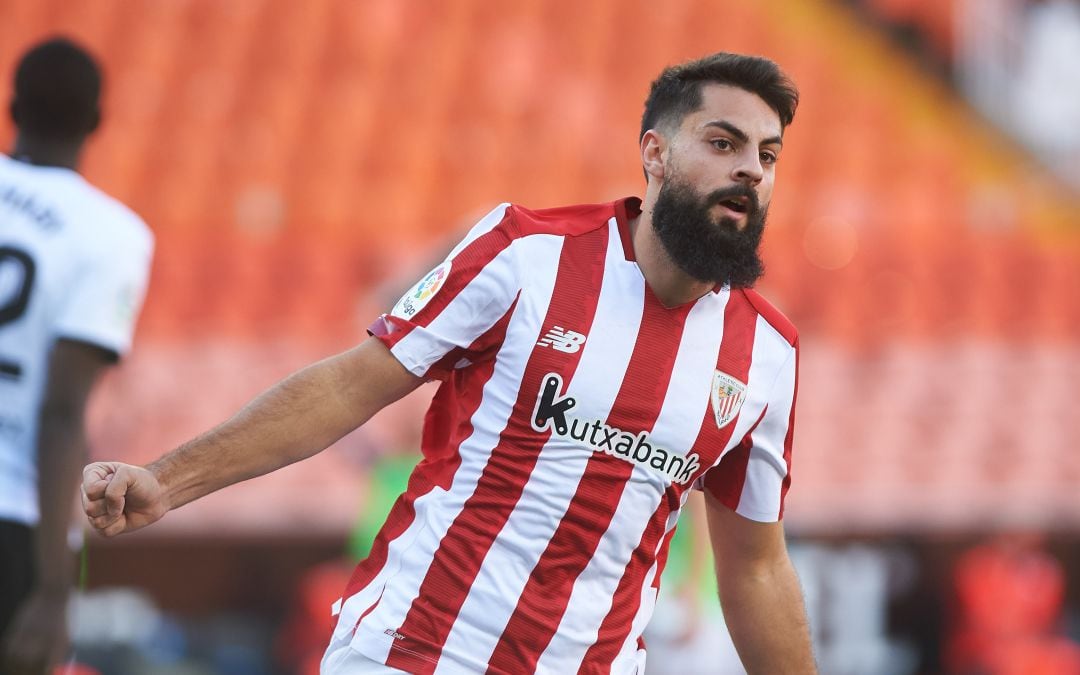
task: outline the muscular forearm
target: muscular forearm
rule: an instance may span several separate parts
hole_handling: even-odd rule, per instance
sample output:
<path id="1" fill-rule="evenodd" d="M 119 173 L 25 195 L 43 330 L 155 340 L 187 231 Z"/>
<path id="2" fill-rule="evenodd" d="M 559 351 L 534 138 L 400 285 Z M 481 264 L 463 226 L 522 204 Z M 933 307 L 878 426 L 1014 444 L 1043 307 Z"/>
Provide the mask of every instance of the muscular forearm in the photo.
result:
<path id="1" fill-rule="evenodd" d="M 804 603 L 795 571 L 786 556 L 774 563 L 762 566 L 751 573 L 729 574 L 727 579 L 722 571 L 718 577 L 722 607 L 733 641 L 749 675 L 779 673 L 798 675 L 816 673 Z"/>
<path id="2" fill-rule="evenodd" d="M 351 430 L 352 416 L 343 407 L 336 391 L 334 367 L 327 360 L 299 371 L 260 395 L 227 421 L 172 451 L 147 467 L 162 484 L 169 508 L 175 508 L 226 486 L 267 473 L 315 454 Z"/>
<path id="3" fill-rule="evenodd" d="M 419 382 L 390 357 L 383 346 L 372 340 L 355 349 L 311 365 L 280 382 L 256 398 L 226 422 L 178 448 L 148 466 L 164 490 L 167 508 L 175 508 L 223 487 L 264 474 L 316 454 L 364 422 L 381 408 L 414 388 Z"/>

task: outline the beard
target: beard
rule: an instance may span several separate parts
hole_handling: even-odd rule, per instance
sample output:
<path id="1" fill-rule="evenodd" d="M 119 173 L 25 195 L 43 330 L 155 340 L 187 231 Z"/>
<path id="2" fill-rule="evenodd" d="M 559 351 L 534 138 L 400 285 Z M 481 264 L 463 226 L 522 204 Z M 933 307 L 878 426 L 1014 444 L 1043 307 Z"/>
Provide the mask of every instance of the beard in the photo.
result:
<path id="1" fill-rule="evenodd" d="M 726 284 L 733 288 L 750 288 L 764 272 L 764 266 L 758 252 L 767 214 L 767 208 L 762 208 L 753 189 L 745 185 L 737 185 L 715 191 L 702 198 L 687 184 L 672 178 L 661 186 L 652 216 L 653 228 L 670 259 L 686 274 L 700 281 Z M 746 226 L 740 231 L 734 219 L 724 215 L 717 221 L 709 211 L 723 200 L 733 197 L 746 197 Z"/>

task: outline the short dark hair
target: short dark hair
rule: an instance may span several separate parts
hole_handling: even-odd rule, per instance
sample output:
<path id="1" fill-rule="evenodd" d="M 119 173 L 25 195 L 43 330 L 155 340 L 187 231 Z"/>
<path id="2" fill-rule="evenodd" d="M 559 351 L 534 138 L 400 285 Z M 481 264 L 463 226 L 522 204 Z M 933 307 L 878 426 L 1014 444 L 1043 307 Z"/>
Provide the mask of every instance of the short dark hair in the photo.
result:
<path id="1" fill-rule="evenodd" d="M 102 86 L 101 71 L 93 58 L 87 51 L 70 40 L 62 37 L 56 37 L 38 44 L 25 53 L 17 66 L 14 78 L 14 97 L 11 103 L 11 116 L 20 132 L 57 140 L 79 140 L 95 130 L 100 120 L 99 99 Z"/>
<path id="2" fill-rule="evenodd" d="M 795 84 L 774 62 L 766 58 L 723 52 L 719 52 L 697 60 L 666 68 L 652 84 L 645 106 L 639 139 L 649 130 L 665 124 L 680 124 L 686 115 L 699 109 L 702 104 L 701 86 L 704 82 L 735 86 L 757 95 L 776 111 L 780 119 L 782 129 L 787 127 L 793 120 L 799 97 Z"/>

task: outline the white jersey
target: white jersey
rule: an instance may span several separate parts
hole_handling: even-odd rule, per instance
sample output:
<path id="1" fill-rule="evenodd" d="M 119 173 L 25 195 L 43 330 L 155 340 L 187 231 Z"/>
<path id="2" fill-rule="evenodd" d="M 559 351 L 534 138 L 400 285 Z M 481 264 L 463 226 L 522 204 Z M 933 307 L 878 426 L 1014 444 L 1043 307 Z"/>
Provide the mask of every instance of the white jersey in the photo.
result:
<path id="1" fill-rule="evenodd" d="M 690 487 L 701 487 L 742 515 L 759 521 L 779 520 L 788 486 L 798 351 L 792 324 L 754 292 L 717 287 L 696 301 L 666 309 L 646 285 L 630 245 L 628 221 L 639 201 L 537 211 L 504 204 L 487 216 L 455 251 L 371 328 L 413 374 L 444 380 L 424 421 L 423 458 L 346 590 L 333 645 L 346 641 L 371 659 L 411 673 L 639 673 L 645 656 L 640 636 L 652 612 L 669 541 Z"/>
<path id="2" fill-rule="evenodd" d="M 121 355 L 129 350 L 135 321 L 145 293 L 153 247 L 153 235 L 142 220 L 130 210 L 85 181 L 77 172 L 65 168 L 35 166 L 0 155 L 0 519 L 35 525 L 38 520 L 36 449 L 38 419 L 52 346 L 57 338 L 82 341 Z"/>

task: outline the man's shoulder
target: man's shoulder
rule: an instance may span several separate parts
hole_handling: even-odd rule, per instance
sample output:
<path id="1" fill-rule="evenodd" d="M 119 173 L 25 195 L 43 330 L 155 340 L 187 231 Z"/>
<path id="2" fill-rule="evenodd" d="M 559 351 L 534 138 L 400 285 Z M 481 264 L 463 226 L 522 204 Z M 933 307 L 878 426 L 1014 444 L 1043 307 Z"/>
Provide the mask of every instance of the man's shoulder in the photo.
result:
<path id="1" fill-rule="evenodd" d="M 794 346 L 798 343 L 798 332 L 795 326 L 786 316 L 759 293 L 752 289 L 740 289 L 739 291 L 760 317 L 766 321 L 789 345 Z"/>
<path id="2" fill-rule="evenodd" d="M 68 203 L 64 219 L 70 223 L 70 236 L 81 256 L 90 264 L 110 266 L 120 264 L 148 265 L 155 247 L 155 235 L 140 216 L 122 202 L 84 180 L 82 190 L 77 190 L 78 198 Z"/>
<path id="3" fill-rule="evenodd" d="M 11 200 L 21 205 L 25 211 L 36 214 L 48 212 L 62 224 L 59 230 L 63 235 L 83 239 L 89 246 L 100 241 L 109 245 L 131 243 L 138 246 L 153 245 L 153 235 L 142 218 L 126 205 L 89 182 L 77 172 L 66 168 L 30 166 L 0 154 L 0 173 L 11 194 Z"/>
<path id="4" fill-rule="evenodd" d="M 572 236 L 581 235 L 607 225 L 612 218 L 616 216 L 616 206 L 618 202 L 583 204 L 540 209 L 532 209 L 516 204 L 509 204 L 507 211 L 521 235 L 548 234 Z"/>
<path id="5" fill-rule="evenodd" d="M 105 236 L 136 242 L 153 242 L 153 234 L 143 219 L 133 210 L 121 201 L 88 182 L 83 181 L 79 196 L 80 202 L 71 205 L 80 209 L 83 216 L 87 218 L 86 226 L 80 229 L 89 235 L 98 238 Z"/>

